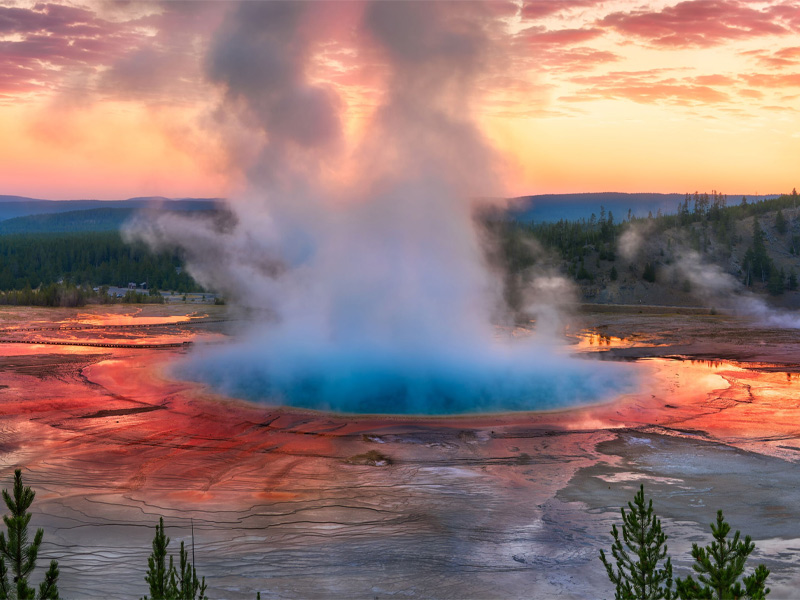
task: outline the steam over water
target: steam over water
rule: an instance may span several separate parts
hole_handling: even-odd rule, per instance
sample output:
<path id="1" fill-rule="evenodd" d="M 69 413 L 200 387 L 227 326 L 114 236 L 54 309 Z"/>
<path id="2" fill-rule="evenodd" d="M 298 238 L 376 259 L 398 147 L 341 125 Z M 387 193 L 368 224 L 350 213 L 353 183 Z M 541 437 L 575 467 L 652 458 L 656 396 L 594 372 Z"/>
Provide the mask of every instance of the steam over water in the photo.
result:
<path id="1" fill-rule="evenodd" d="M 363 344 L 346 347 L 332 343 L 316 345 L 306 340 L 284 340 L 269 335 L 261 345 L 254 341 L 240 343 L 221 352 L 217 349 L 194 359 L 183 367 L 183 374 L 212 384 L 232 395 L 258 401 L 347 413 L 430 414 L 434 415 L 555 409 L 608 398 L 632 386 L 630 372 L 622 365 L 570 358 L 557 347 L 547 349 L 534 343 L 515 345 L 490 344 L 484 347 L 459 347 L 455 344 L 411 352 L 385 345 Z"/>
<path id="2" fill-rule="evenodd" d="M 177 243 L 186 252 L 188 269 L 201 284 L 221 292 L 251 320 L 232 344 L 201 349 L 179 368 L 181 375 L 209 383 L 225 392 L 257 401 L 344 412 L 430 414 L 547 409 L 603 399 L 633 385 L 627 366 L 571 358 L 550 334 L 561 326 L 558 308 L 570 300 L 569 284 L 557 276 L 543 272 L 531 281 L 527 309 L 537 316 L 537 335 L 523 339 L 502 338 L 495 327 L 511 320 L 502 295 L 502 274 L 488 267 L 487 243 L 473 219 L 471 199 L 503 191 L 492 171 L 496 160 L 472 119 L 481 83 L 495 61 L 486 28 L 494 26 L 483 3 L 378 3 L 345 5 L 354 13 L 340 28 L 330 23 L 324 40 L 314 37 L 321 11 L 330 10 L 331 3 L 244 3 L 234 8 L 214 40 L 206 61 L 208 77 L 224 90 L 226 120 L 234 114 L 257 143 L 258 151 L 247 159 L 249 191 L 230 204 L 237 223 L 226 228 L 174 215 L 132 224 L 128 232 L 156 246 Z M 333 85 L 314 83 L 306 74 L 321 44 L 346 47 L 349 54 L 379 66 L 384 80 L 382 97 L 357 144 L 346 151 L 343 132 L 344 102 Z"/>

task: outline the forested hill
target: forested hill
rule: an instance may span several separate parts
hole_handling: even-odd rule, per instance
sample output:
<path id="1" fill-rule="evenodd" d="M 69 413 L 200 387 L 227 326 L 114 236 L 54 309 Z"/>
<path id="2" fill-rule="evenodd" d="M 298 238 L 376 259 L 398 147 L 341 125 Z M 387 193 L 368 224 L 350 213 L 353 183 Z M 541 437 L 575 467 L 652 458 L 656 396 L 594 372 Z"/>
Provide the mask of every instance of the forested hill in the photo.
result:
<path id="1" fill-rule="evenodd" d="M 738 290 L 745 289 L 764 296 L 769 302 L 800 309 L 798 282 L 800 275 L 800 202 L 794 189 L 792 193 L 760 202 L 741 197 L 731 202 L 725 195 L 700 193 L 684 196 L 676 214 L 639 218 L 625 214 L 617 216 L 604 208 L 587 219 L 567 221 L 524 223 L 511 219 L 490 223 L 488 227 L 501 230 L 502 260 L 509 268 L 505 292 L 511 304 L 523 309 L 527 281 L 542 268 L 554 269 L 575 281 L 584 302 L 669 305 L 696 305 L 725 300 L 711 289 L 711 275 L 720 274 Z"/>

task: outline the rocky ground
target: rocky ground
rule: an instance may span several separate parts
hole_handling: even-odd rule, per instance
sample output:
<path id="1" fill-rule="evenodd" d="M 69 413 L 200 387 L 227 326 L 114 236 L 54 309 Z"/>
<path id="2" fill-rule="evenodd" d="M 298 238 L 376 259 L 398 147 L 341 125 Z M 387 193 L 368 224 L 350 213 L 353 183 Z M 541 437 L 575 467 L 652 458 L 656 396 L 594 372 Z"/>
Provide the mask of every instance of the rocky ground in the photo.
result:
<path id="1" fill-rule="evenodd" d="M 15 467 L 23 466 L 25 481 L 37 490 L 33 524 L 46 530 L 40 563 L 59 558 L 64 598 L 141 597 L 147 590 L 144 579 L 155 523 L 163 515 L 173 551 L 194 532 L 196 564 L 214 598 L 288 598 L 530 598 L 590 598 L 614 596 L 597 556 L 599 548 L 610 548 L 610 528 L 642 482 L 663 519 L 678 576 L 688 574 L 690 543 L 709 541 L 708 525 L 720 507 L 732 525 L 756 539 L 757 557 L 771 568 L 771 598 L 790 598 L 800 581 L 800 470 L 800 389 L 798 385 L 797 332 L 765 330 L 727 316 L 620 310 L 584 313 L 569 331 L 575 350 L 598 358 L 629 361 L 640 374 L 640 389 L 600 405 L 558 412 L 441 418 L 352 417 L 282 409 L 225 398 L 195 384 L 172 380 L 168 365 L 191 350 L 171 342 L 223 339 L 218 321 L 225 317 L 224 307 L 204 307 L 197 321 L 179 321 L 181 307 L 148 307 L 136 316 L 95 314 L 78 318 L 76 312 L 4 308 L 0 317 L 8 343 L 0 344 L 0 480 L 8 485 Z M 124 340 L 126 347 L 57 346 L 26 343 L 45 339 Z M 131 318 L 145 318 L 148 326 L 131 329 Z M 23 332 L 49 323 L 63 329 Z M 149 340 L 161 347 L 129 347 Z M 65 330 L 67 324 L 100 326 Z"/>

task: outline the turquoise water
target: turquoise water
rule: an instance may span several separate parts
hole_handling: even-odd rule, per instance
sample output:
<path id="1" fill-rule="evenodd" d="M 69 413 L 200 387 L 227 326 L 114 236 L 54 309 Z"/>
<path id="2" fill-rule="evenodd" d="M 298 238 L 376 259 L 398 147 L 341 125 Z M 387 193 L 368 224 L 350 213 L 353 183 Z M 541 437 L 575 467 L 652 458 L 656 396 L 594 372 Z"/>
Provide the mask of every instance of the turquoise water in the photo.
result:
<path id="1" fill-rule="evenodd" d="M 180 368 L 180 376 L 207 383 L 223 393 L 255 402 L 340 413 L 417 415 L 453 415 L 558 409 L 600 402 L 635 388 L 636 376 L 632 365 L 572 357 L 554 348 L 535 348 L 514 352 L 485 351 L 476 353 L 460 352 L 448 355 L 437 353 L 398 354 L 390 351 L 328 351 L 275 353 L 262 349 L 260 353 L 245 346 L 230 348 L 194 357 Z"/>

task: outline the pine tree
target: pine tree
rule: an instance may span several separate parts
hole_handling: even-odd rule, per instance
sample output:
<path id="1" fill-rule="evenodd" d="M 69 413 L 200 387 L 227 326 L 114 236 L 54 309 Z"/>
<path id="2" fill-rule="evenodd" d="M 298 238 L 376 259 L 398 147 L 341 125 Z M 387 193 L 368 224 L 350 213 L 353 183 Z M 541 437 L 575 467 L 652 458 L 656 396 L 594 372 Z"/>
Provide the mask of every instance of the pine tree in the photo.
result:
<path id="1" fill-rule="evenodd" d="M 188 554 L 182 541 L 179 558 L 180 568 L 176 569 L 173 562 L 173 557 L 169 555 L 169 566 L 167 566 L 167 550 L 170 540 L 165 534 L 164 530 L 163 517 L 160 517 L 152 544 L 153 550 L 148 560 L 148 569 L 145 579 L 148 584 L 152 600 L 208 600 L 205 595 L 206 587 L 205 578 L 198 580 L 196 570 L 188 560 Z M 147 596 L 143 600 L 149 600 Z"/>
<path id="2" fill-rule="evenodd" d="M 785 274 L 783 269 L 778 270 L 773 268 L 769 279 L 767 288 L 770 294 L 775 296 L 783 294 L 786 288 L 785 279 Z"/>
<path id="3" fill-rule="evenodd" d="M 28 584 L 28 578 L 35 566 L 44 532 L 41 528 L 37 529 L 33 542 L 28 544 L 28 528 L 32 515 L 27 512 L 35 497 L 35 492 L 28 486 L 22 486 L 21 469 L 16 469 L 13 492 L 13 498 L 6 489 L 2 491 L 2 497 L 12 515 L 2 517 L 8 529 L 8 538 L 0 531 L 0 599 L 4 600 L 9 598 L 26 599 L 57 600 L 58 596 L 57 581 L 59 573 L 57 560 L 52 561 L 43 581 L 40 585 L 38 594 Z M 12 577 L 14 585 L 9 581 L 9 566 Z"/>
<path id="4" fill-rule="evenodd" d="M 621 539 L 619 530 L 613 524 L 611 533 L 614 539 L 611 552 L 616 562 L 616 569 L 607 558 L 604 551 L 600 550 L 600 558 L 604 565 L 611 581 L 615 586 L 615 600 L 653 600 L 662 599 L 669 600 L 674 598 L 672 590 L 672 569 L 671 560 L 667 557 L 666 534 L 663 533 L 660 520 L 654 515 L 652 500 L 645 505 L 643 484 L 632 502 L 628 502 L 629 512 L 621 508 L 623 522 Z M 658 568 L 659 562 L 663 564 L 662 568 Z"/>
<path id="5" fill-rule="evenodd" d="M 744 260 L 744 265 L 746 274 L 745 281 L 746 286 L 752 285 L 752 281 L 754 277 L 760 276 L 762 283 L 767 281 L 773 269 L 773 265 L 766 249 L 764 234 L 759 224 L 758 220 L 754 217 L 753 224 L 753 235 L 752 244 L 745 253 Z"/>
<path id="6" fill-rule="evenodd" d="M 793 268 L 789 274 L 786 286 L 788 291 L 793 291 L 797 290 L 798 286 L 798 281 L 797 276 Z"/>
<path id="7" fill-rule="evenodd" d="M 656 278 L 656 274 L 655 265 L 652 263 L 648 262 L 645 266 L 642 277 L 645 281 L 651 282 L 655 282 Z"/>
<path id="8" fill-rule="evenodd" d="M 174 570 L 172 556 L 169 560 L 169 566 L 167 569 L 166 562 L 167 550 L 170 540 L 164 533 L 163 517 L 160 517 L 159 523 L 156 527 L 156 533 L 152 543 L 153 550 L 148 560 L 148 571 L 145 577 L 146 582 L 149 584 L 150 594 L 154 600 L 166 599 L 168 593 L 170 576 Z"/>
<path id="9" fill-rule="evenodd" d="M 678 578 L 675 583 L 680 600 L 695 599 L 726 600 L 734 599 L 763 600 L 771 590 L 764 585 L 770 571 L 765 565 L 758 565 L 751 575 L 740 578 L 744 572 L 746 560 L 755 548 L 749 535 L 745 537 L 744 541 L 740 541 L 740 532 L 736 531 L 732 539 L 726 539 L 731 527 L 724 520 L 721 509 L 717 514 L 716 524 L 710 525 L 714 541 L 707 547 L 701 548 L 695 543 L 692 548 L 691 553 L 696 562 L 692 566 L 697 576 L 697 582 L 690 576 L 683 580 Z"/>
<path id="10" fill-rule="evenodd" d="M 184 542 L 181 542 L 179 558 L 179 571 L 173 571 L 173 575 L 177 575 L 177 580 L 173 577 L 171 581 L 176 594 L 175 598 L 183 600 L 193 600 L 197 598 L 201 600 L 205 598 L 206 585 L 204 576 L 202 581 L 198 580 L 196 569 L 188 560 L 188 554 L 184 546 Z"/>
<path id="11" fill-rule="evenodd" d="M 786 233 L 787 229 L 787 222 L 781 210 L 779 209 L 776 215 L 775 226 L 777 231 L 782 235 Z"/>

